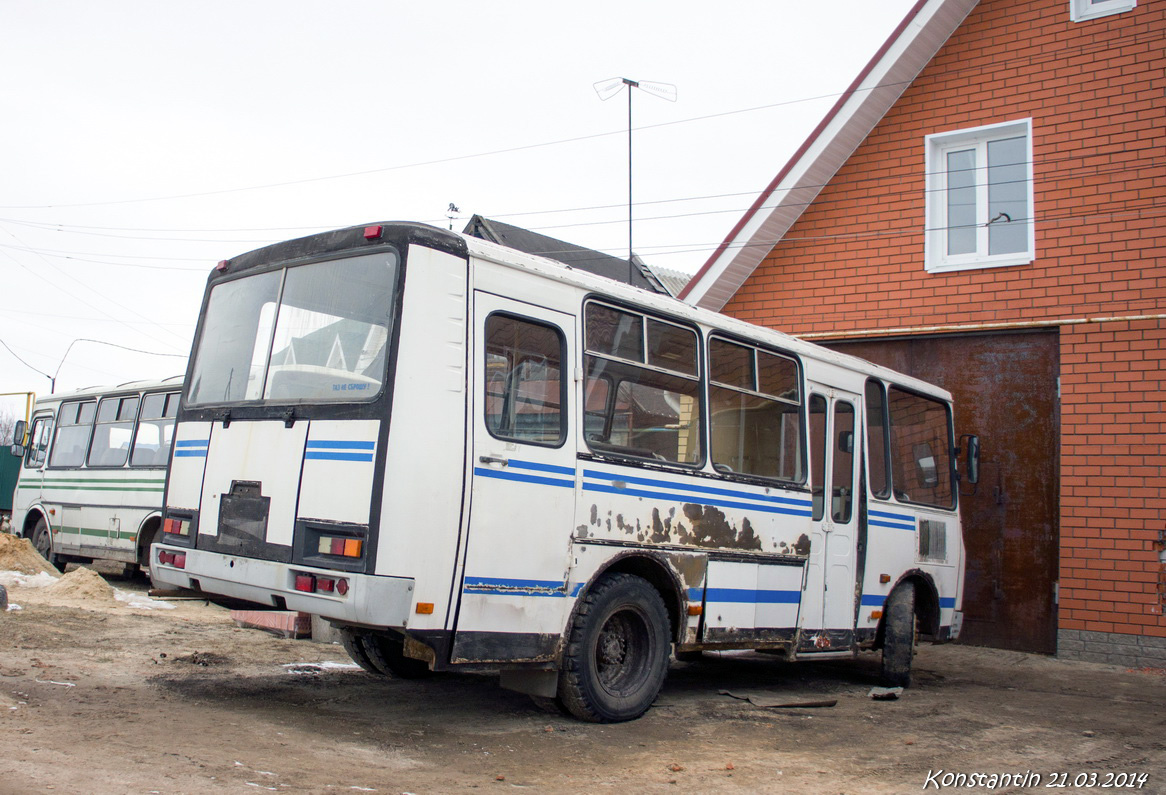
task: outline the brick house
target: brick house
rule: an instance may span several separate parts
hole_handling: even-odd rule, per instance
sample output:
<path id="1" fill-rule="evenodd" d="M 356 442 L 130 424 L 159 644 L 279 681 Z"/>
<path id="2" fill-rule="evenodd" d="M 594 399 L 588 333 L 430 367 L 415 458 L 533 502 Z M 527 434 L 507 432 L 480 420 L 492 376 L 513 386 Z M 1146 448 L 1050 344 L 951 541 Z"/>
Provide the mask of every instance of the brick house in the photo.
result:
<path id="1" fill-rule="evenodd" d="M 1166 311 L 1166 4 L 1136 0 L 920 0 L 679 297 L 877 361 L 945 386 L 957 399 L 956 432 L 981 436 L 984 467 L 980 485 L 964 485 L 961 500 L 968 554 L 964 641 L 1131 666 L 1166 666 L 1166 409 L 1163 405 Z"/>

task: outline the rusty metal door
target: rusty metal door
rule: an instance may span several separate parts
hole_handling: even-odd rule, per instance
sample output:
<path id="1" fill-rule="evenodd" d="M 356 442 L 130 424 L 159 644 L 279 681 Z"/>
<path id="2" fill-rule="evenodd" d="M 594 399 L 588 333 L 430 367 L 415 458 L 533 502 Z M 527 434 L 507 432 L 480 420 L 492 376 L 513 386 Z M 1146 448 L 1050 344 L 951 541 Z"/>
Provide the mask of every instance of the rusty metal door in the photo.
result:
<path id="1" fill-rule="evenodd" d="M 977 434 L 982 446 L 981 482 L 975 487 L 962 484 L 960 504 L 967 558 L 963 607 L 966 614 L 960 642 L 1024 651 L 1056 653 L 1056 613 L 1055 594 L 1058 566 L 1059 338 L 1055 331 L 831 342 L 829 347 L 885 365 L 943 387 L 954 395 L 956 435 Z"/>

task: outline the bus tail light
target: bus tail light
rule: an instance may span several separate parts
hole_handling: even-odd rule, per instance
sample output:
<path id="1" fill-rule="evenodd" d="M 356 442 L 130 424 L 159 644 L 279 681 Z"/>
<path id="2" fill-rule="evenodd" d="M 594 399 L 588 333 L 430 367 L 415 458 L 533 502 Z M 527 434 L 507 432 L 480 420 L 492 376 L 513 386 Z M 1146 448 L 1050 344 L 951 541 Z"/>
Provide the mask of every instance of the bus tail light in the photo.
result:
<path id="1" fill-rule="evenodd" d="M 297 572 L 294 576 L 294 590 L 306 593 L 319 593 L 330 594 L 334 593 L 344 596 L 349 592 L 349 582 L 345 579 Z"/>
<path id="2" fill-rule="evenodd" d="M 165 550 L 161 550 L 158 555 L 158 559 L 159 563 L 181 569 L 185 569 L 186 557 L 186 552 L 173 552 Z"/>
<path id="3" fill-rule="evenodd" d="M 362 557 L 363 545 L 362 540 L 357 538 L 321 535 L 318 542 L 318 552 L 322 554 L 356 558 Z"/>
<path id="4" fill-rule="evenodd" d="M 190 528 L 190 521 L 184 519 L 168 518 L 164 521 L 163 528 L 163 532 L 172 535 L 189 536 Z"/>

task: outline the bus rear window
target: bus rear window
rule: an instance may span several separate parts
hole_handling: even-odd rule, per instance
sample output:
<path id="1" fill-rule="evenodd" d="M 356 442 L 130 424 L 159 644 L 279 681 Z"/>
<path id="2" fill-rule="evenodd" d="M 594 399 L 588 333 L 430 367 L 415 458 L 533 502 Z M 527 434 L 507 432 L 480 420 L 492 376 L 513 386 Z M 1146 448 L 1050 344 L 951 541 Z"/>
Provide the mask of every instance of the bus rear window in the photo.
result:
<path id="1" fill-rule="evenodd" d="M 394 252 L 383 252 L 304 265 L 250 276 L 217 285 L 212 289 L 197 350 L 188 399 L 190 405 L 261 401 L 268 403 L 349 402 L 372 400 L 382 391 L 391 326 L 398 259 Z"/>

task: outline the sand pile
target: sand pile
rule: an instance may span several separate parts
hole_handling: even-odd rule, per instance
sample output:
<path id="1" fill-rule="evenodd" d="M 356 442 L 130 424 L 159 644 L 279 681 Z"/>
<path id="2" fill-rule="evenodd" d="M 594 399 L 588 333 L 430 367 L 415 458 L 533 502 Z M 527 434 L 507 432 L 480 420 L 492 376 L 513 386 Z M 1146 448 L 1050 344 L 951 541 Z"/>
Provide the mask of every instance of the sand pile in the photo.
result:
<path id="1" fill-rule="evenodd" d="M 10 534 L 0 533 L 0 571 L 14 571 L 29 575 L 33 575 L 42 572 L 58 575 L 58 571 L 43 558 L 35 549 L 30 540 Z"/>
<path id="2" fill-rule="evenodd" d="M 78 567 L 44 589 L 45 593 L 52 594 L 55 598 L 63 600 L 101 604 L 115 601 L 115 590 L 94 570 L 82 567 Z"/>

